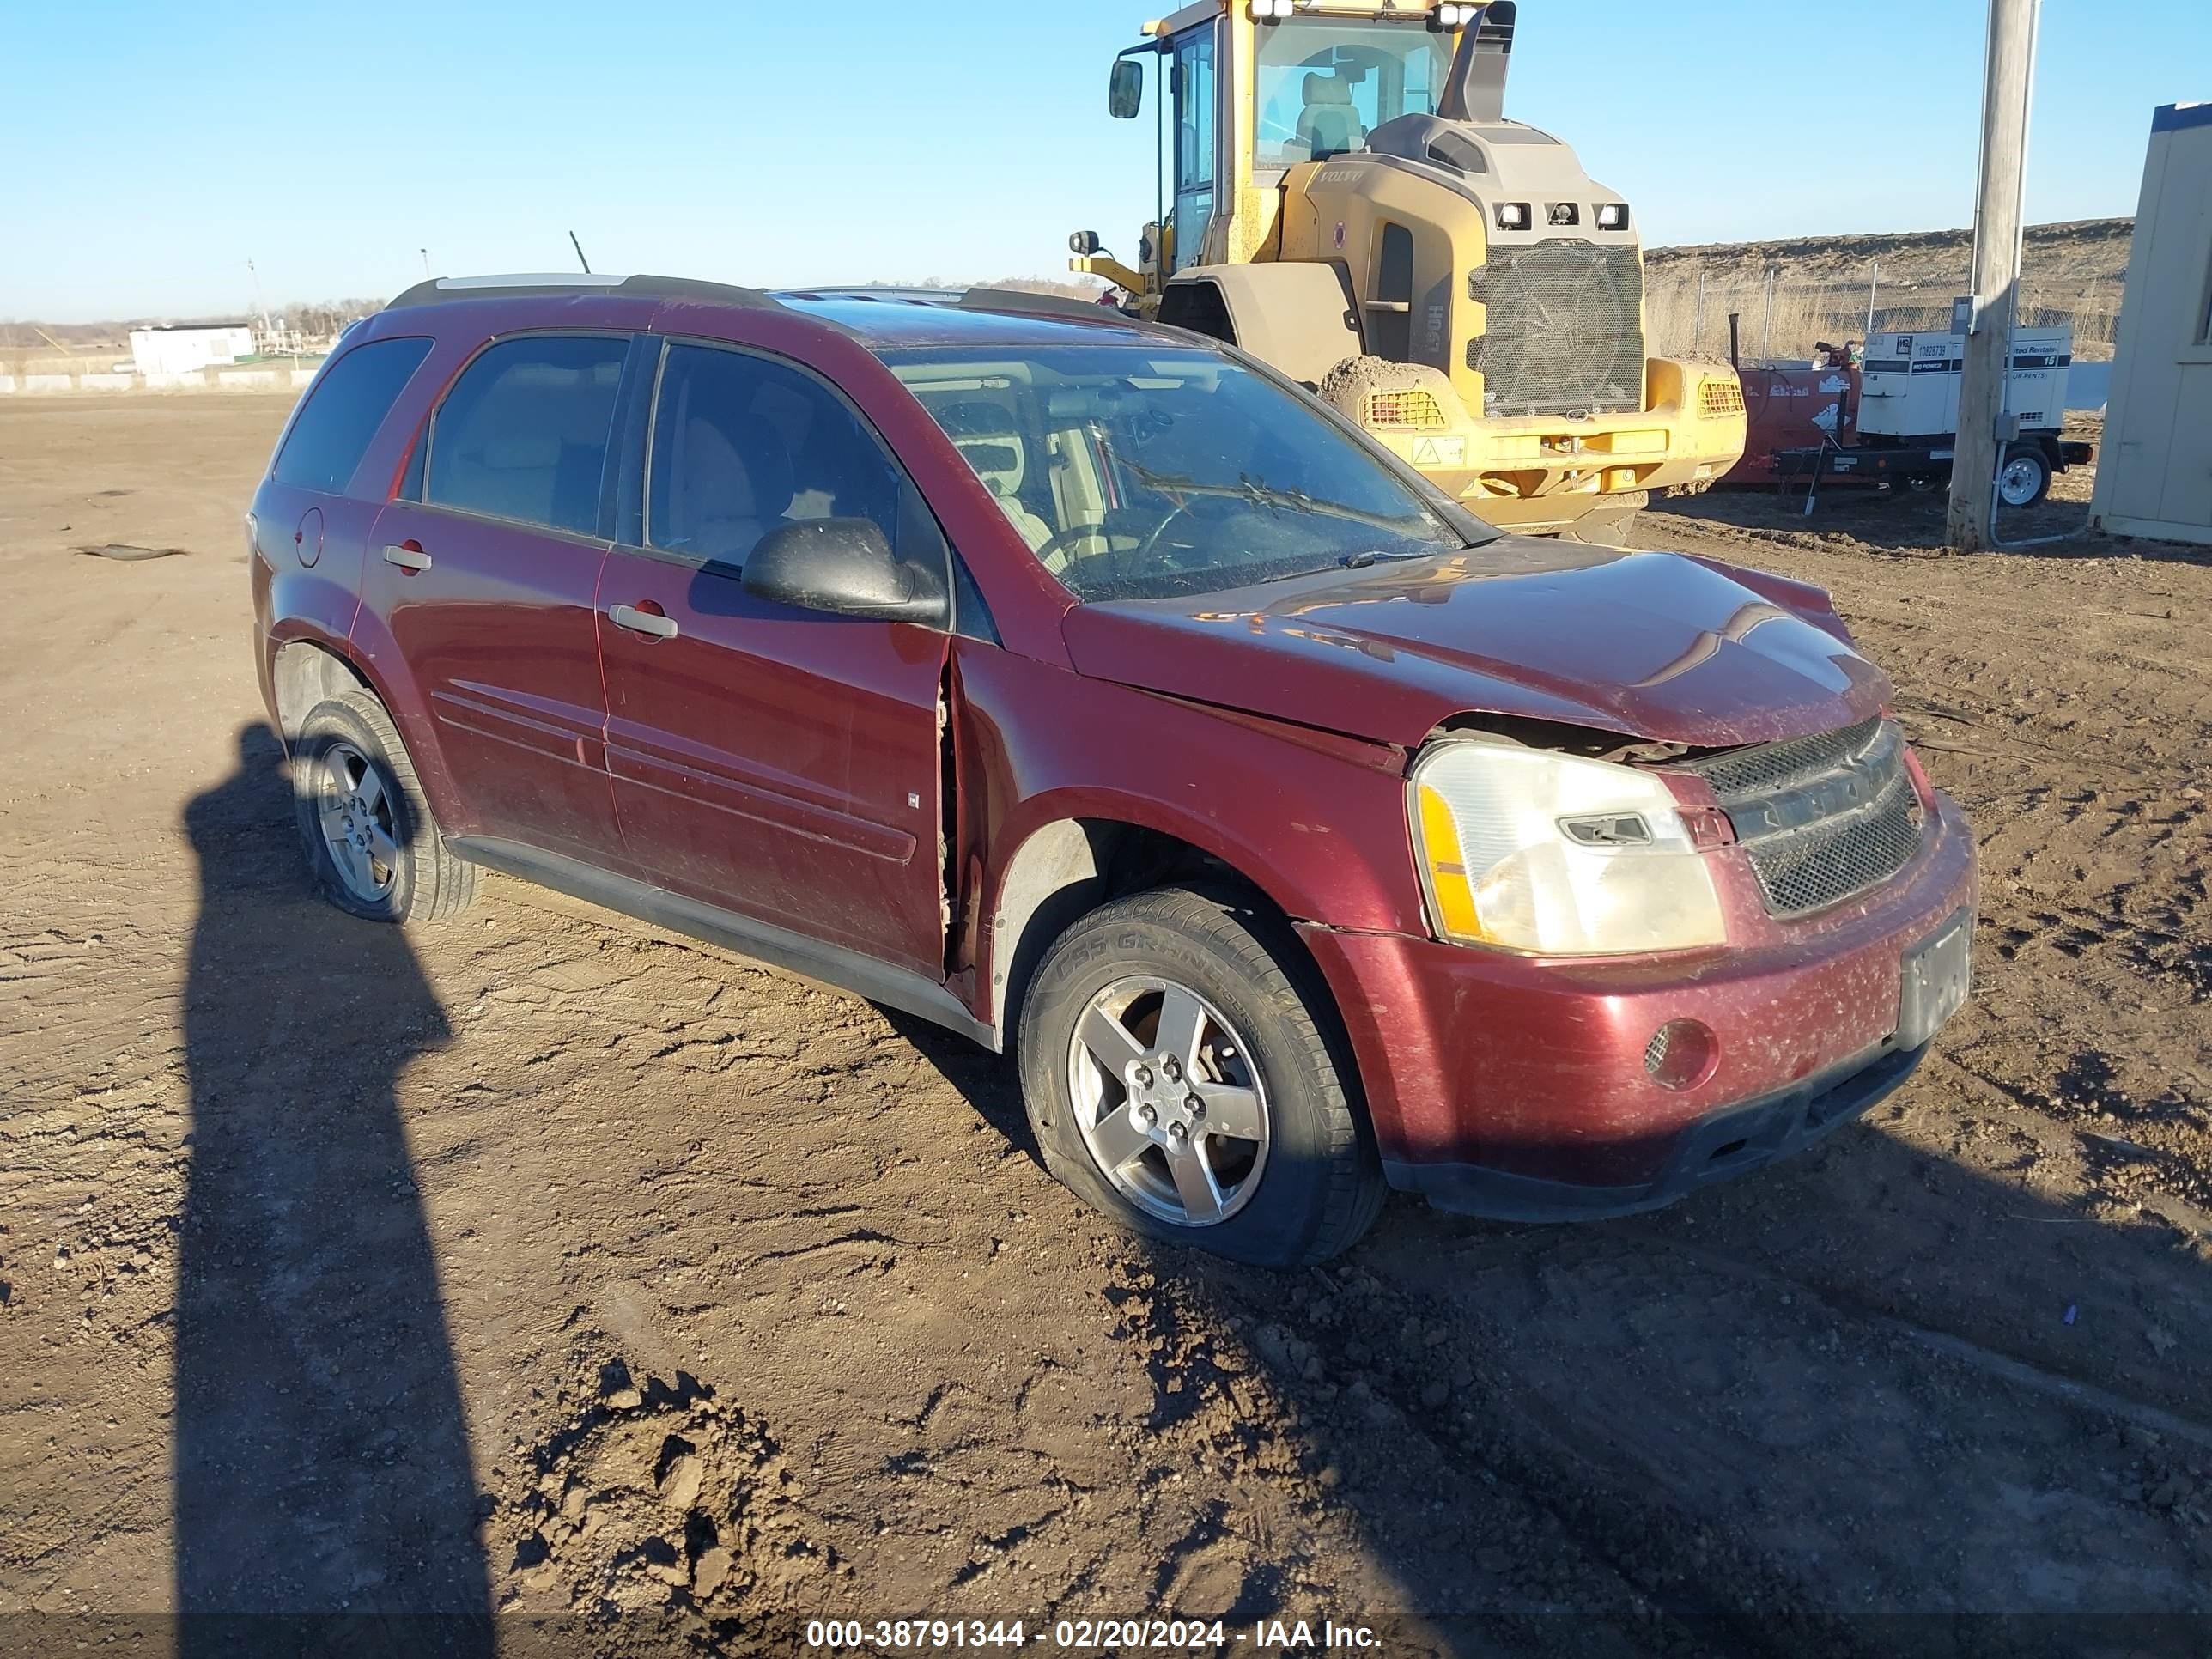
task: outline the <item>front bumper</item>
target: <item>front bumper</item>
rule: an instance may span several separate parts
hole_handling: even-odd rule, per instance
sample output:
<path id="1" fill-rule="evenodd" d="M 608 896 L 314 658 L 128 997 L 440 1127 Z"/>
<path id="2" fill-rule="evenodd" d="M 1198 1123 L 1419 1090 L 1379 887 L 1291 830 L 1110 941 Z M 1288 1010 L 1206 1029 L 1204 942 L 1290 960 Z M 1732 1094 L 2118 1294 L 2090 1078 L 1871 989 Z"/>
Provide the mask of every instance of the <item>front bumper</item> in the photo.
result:
<path id="1" fill-rule="evenodd" d="M 1727 1109 L 1668 1135 L 1661 1171 L 1648 1182 L 1627 1185 L 1581 1184 L 1467 1164 L 1413 1164 L 1386 1160 L 1386 1176 L 1393 1186 L 1425 1196 L 1436 1207 L 1500 1220 L 1531 1222 L 1609 1218 L 1662 1207 L 1705 1185 L 1750 1171 L 1810 1146 L 1869 1109 L 1904 1083 L 1926 1053 L 1926 1047 L 1900 1050 L 1892 1044 L 1840 1076 L 1812 1079 L 1765 1098 Z"/>
<path id="2" fill-rule="evenodd" d="M 1658 1206 L 1701 1186 L 1798 1150 L 1863 1111 L 1908 1077 L 1932 1032 L 1905 1018 L 1904 957 L 1977 903 L 1972 836 L 1955 805 L 1939 795 L 1912 862 L 1875 891 L 1808 921 L 1699 957 L 1616 962 L 1532 959 L 1395 935 L 1301 928 L 1344 1014 L 1388 1178 L 1447 1207 L 1512 1220 L 1597 1217 Z M 1693 1088 L 1666 1089 L 1646 1072 L 1644 1051 L 1658 1027 L 1680 1018 L 1701 1021 L 1717 1041 L 1711 1073 Z"/>

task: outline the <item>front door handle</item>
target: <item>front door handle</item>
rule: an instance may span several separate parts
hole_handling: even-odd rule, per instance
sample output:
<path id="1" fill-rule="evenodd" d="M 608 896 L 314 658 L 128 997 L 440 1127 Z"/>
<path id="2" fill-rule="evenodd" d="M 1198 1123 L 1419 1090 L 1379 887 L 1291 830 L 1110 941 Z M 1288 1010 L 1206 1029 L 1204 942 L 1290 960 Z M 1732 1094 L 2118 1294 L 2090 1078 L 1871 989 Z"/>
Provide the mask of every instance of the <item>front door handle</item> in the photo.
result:
<path id="1" fill-rule="evenodd" d="M 606 615 L 616 625 L 636 633 L 655 638 L 665 639 L 676 637 L 679 632 L 678 622 L 664 615 L 625 605 L 617 604 L 609 607 Z"/>
<path id="2" fill-rule="evenodd" d="M 386 562 L 410 572 L 417 572 L 429 568 L 433 562 L 431 557 L 418 546 L 410 544 L 386 545 L 382 550 L 382 556 Z"/>

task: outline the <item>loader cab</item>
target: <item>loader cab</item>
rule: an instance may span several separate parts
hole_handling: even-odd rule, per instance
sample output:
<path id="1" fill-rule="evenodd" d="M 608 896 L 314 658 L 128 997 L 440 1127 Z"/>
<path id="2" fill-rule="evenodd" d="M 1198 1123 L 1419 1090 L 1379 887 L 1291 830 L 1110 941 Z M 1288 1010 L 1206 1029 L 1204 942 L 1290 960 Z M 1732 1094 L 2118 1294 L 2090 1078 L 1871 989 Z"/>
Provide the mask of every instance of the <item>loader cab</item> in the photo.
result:
<path id="1" fill-rule="evenodd" d="M 1398 8 L 1383 0 L 1364 11 L 1352 0 L 1324 14 L 1294 10 L 1289 0 L 1200 0 L 1150 27 L 1153 40 L 1125 52 L 1115 66 L 1112 112 L 1127 118 L 1139 112 L 1139 88 L 1126 67 L 1132 57 L 1156 57 L 1163 246 L 1142 263 L 1145 289 L 1154 292 L 1174 272 L 1203 263 L 1243 263 L 1261 257 L 1275 234 L 1279 190 L 1291 167 L 1358 149 L 1374 129 L 1404 115 L 1434 113 L 1444 95 L 1462 22 L 1471 21 L 1480 7 Z"/>
<path id="2" fill-rule="evenodd" d="M 1405 114 L 1434 113 L 1450 61 L 1452 36 L 1419 22 L 1310 15 L 1255 28 L 1253 167 L 1255 184 L 1271 188 L 1291 166 L 1355 150 L 1378 125 Z"/>

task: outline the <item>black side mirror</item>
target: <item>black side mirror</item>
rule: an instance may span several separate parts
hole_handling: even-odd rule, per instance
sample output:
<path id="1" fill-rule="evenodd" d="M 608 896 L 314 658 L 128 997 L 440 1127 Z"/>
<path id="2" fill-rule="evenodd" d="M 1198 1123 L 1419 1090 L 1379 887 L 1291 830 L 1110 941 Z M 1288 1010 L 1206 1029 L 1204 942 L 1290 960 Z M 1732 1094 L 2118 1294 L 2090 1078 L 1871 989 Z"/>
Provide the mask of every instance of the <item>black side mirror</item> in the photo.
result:
<path id="1" fill-rule="evenodd" d="M 1110 75 L 1109 106 L 1110 115 L 1116 119 L 1133 119 L 1139 113 L 1142 105 L 1144 75 L 1141 63 L 1129 58 L 1121 58 L 1115 62 Z"/>
<path id="2" fill-rule="evenodd" d="M 939 627 L 948 624 L 949 600 L 944 573 L 917 563 L 900 562 L 880 528 L 872 520 L 844 516 L 784 525 L 763 537 L 749 555 L 743 568 L 742 586 L 748 593 L 791 605 L 884 621 L 905 620 Z"/>

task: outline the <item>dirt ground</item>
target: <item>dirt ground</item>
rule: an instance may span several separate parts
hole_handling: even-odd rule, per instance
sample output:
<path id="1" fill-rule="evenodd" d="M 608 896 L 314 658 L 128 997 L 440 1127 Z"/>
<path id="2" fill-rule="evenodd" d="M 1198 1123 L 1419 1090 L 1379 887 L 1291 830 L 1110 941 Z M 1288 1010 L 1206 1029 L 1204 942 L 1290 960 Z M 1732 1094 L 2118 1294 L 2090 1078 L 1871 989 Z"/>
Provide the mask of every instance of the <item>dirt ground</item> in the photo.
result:
<path id="1" fill-rule="evenodd" d="M 46 1614 L 143 1618 L 134 1652 L 233 1650 L 232 1613 L 347 1613 L 421 1651 L 652 1653 L 793 1640 L 796 1617 L 1024 1619 L 1033 1645 L 1054 1620 L 1153 1614 L 1367 1623 L 1401 1652 L 2203 1651 L 2212 1621 L 2212 561 L 2094 539 L 1975 560 L 1933 553 L 1941 503 L 1706 496 L 1650 515 L 1644 536 L 1819 580 L 1896 679 L 1932 772 L 1975 816 L 1986 886 L 1975 1000 L 1906 1090 L 1814 1154 L 1640 1220 L 1550 1230 L 1455 1220 L 1399 1198 L 1362 1248 L 1326 1269 L 1279 1277 L 1132 1243 L 1042 1174 L 1000 1063 L 906 1020 L 500 878 L 458 923 L 402 932 L 351 922 L 309 898 L 250 665 L 241 511 L 285 410 L 278 398 L 211 398 L 0 405 L 0 1649 L 58 1652 L 82 1627 Z M 78 551 L 118 543 L 177 552 L 124 562 Z M 2080 477 L 2039 519 L 2079 523 Z"/>

